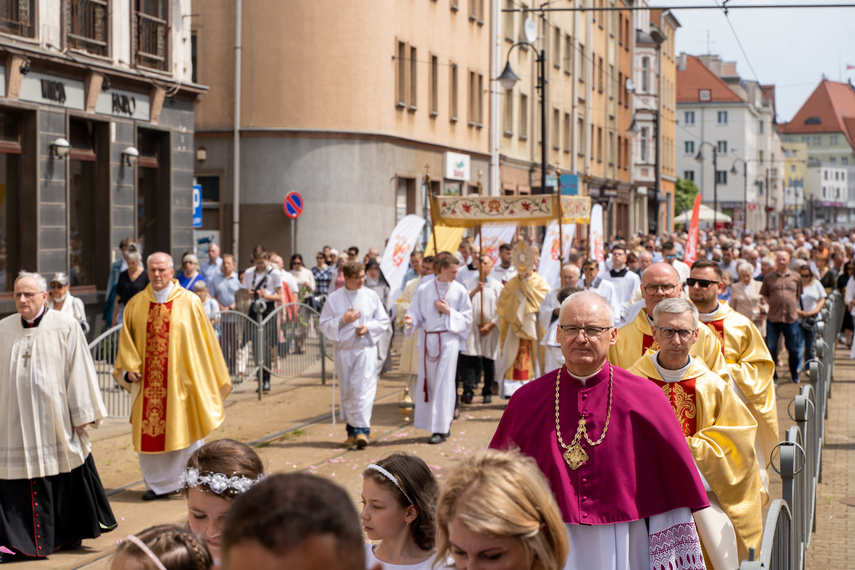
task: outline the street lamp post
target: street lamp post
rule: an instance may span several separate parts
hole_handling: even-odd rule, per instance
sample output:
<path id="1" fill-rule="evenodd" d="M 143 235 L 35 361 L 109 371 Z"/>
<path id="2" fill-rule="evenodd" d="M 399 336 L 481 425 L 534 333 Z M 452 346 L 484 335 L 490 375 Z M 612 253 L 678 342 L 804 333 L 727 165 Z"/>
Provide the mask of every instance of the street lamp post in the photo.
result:
<path id="1" fill-rule="evenodd" d="M 731 174 L 736 175 L 738 172 L 736 168 L 736 164 L 741 161 L 743 164 L 744 188 L 743 209 L 743 230 L 747 231 L 747 183 L 747 160 L 742 158 L 737 157 L 734 161 L 731 170 Z"/>
<path id="2" fill-rule="evenodd" d="M 504 90 L 511 90 L 520 79 L 513 70 L 509 61 L 511 51 L 516 47 L 523 45 L 530 46 L 536 55 L 537 69 L 538 74 L 537 81 L 537 89 L 539 93 L 541 106 L 540 112 L 541 132 L 541 183 L 544 193 L 547 186 L 546 178 L 547 172 L 547 150 L 546 127 L 546 88 L 545 65 L 545 48 L 539 51 L 530 41 L 521 41 L 512 45 L 508 52 L 506 60 L 506 65 L 501 75 L 497 79 Z M 559 222 L 559 229 L 561 225 Z"/>
<path id="3" fill-rule="evenodd" d="M 703 146 L 708 145 L 712 150 L 712 162 L 714 170 L 714 230 L 717 229 L 718 189 L 717 164 L 717 147 L 711 143 L 703 140 L 700 145 L 695 160 L 700 163 L 704 162 L 704 157 L 702 151 Z"/>

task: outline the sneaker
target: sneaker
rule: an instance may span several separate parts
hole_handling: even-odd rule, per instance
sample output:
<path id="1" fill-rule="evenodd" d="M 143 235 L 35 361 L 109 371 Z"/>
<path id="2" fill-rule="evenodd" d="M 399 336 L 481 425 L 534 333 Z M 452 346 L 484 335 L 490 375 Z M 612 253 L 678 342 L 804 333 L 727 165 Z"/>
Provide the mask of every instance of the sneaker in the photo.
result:
<path id="1" fill-rule="evenodd" d="M 356 436 L 355 441 L 357 449 L 363 449 L 368 446 L 369 442 L 368 437 L 364 434 L 361 433 Z"/>

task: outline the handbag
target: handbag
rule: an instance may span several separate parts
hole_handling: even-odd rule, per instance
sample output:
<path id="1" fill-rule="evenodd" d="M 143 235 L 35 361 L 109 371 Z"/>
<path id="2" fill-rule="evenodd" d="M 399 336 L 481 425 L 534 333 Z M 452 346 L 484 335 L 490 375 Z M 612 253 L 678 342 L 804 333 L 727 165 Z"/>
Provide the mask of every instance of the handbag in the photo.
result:
<path id="1" fill-rule="evenodd" d="M 800 322 L 800 326 L 804 329 L 808 331 L 815 331 L 817 319 L 816 316 L 811 316 L 809 317 L 802 317 Z M 801 309 L 804 310 L 803 303 L 800 296 L 799 302 Z"/>

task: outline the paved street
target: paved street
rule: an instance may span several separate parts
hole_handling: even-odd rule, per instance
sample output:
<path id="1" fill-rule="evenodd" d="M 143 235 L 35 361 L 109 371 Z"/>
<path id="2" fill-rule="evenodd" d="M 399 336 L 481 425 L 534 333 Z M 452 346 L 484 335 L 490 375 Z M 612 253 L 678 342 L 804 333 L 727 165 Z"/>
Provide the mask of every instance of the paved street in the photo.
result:
<path id="1" fill-rule="evenodd" d="M 393 451 L 407 451 L 419 454 L 435 471 L 439 479 L 453 469 L 459 459 L 487 445 L 505 405 L 497 399 L 492 405 L 475 404 L 463 407 L 460 419 L 453 422 L 451 439 L 443 445 L 431 446 L 424 443 L 428 434 L 405 422 L 398 409 L 398 402 L 406 379 L 394 372 L 381 379 L 374 413 L 372 445 L 364 451 L 346 450 L 339 444 L 345 437 L 343 424 L 331 425 L 332 382 L 322 386 L 318 367 L 299 379 L 273 380 L 273 392 L 260 403 L 249 385 L 243 386 L 229 397 L 226 423 L 208 439 L 230 437 L 254 444 L 271 472 L 306 470 L 333 479 L 347 489 L 357 505 L 361 488 L 361 471 L 371 462 Z M 824 461 L 823 480 L 818 489 L 817 529 L 813 536 L 808 555 L 808 570 L 833 570 L 850 568 L 855 555 L 855 507 L 845 505 L 842 500 L 855 498 L 855 482 L 852 474 L 855 467 L 855 365 L 840 351 L 830 407 Z M 184 498 L 177 496 L 165 501 L 143 502 L 141 476 L 130 442 L 130 426 L 123 420 L 111 420 L 93 433 L 94 456 L 120 525 L 118 529 L 93 541 L 85 541 L 82 549 L 70 553 L 58 552 L 45 561 L 18 563 L 15 568 L 63 569 L 80 568 L 95 569 L 108 568 L 110 555 L 118 539 L 157 523 L 186 521 Z M 779 416 L 782 430 L 792 424 L 787 415 L 786 406 L 799 389 L 797 385 L 783 383 L 778 389 Z M 771 470 L 773 499 L 781 497 L 780 481 Z"/>

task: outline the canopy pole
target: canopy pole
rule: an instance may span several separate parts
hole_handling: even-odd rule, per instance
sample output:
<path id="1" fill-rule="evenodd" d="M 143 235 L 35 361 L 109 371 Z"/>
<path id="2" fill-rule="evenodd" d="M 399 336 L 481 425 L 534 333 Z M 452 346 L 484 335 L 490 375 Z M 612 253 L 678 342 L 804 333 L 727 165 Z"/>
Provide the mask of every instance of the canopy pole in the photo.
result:
<path id="1" fill-rule="evenodd" d="M 563 222 L 563 207 L 560 184 L 561 173 L 560 168 L 556 168 L 556 176 L 558 181 L 556 191 L 557 192 L 558 204 L 557 208 L 559 239 L 559 275 L 561 272 L 561 268 L 563 268 Z"/>

